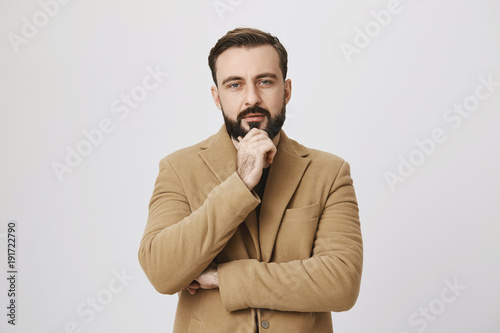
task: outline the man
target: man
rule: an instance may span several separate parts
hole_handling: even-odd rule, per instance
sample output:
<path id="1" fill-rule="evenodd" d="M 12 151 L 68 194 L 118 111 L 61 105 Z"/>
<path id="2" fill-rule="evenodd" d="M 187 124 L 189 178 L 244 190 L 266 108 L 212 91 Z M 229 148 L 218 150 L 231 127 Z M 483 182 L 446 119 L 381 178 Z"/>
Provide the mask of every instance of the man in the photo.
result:
<path id="1" fill-rule="evenodd" d="M 215 84 L 211 91 L 216 105 L 222 112 L 225 124 L 218 133 L 198 144 L 173 153 L 163 159 L 150 204 L 149 217 L 139 251 L 140 264 L 153 285 L 160 293 L 180 293 L 173 332 L 305 332 L 333 332 L 330 311 L 345 311 L 353 306 L 358 296 L 362 265 L 362 244 L 357 203 L 348 164 L 337 156 L 307 148 L 288 138 L 281 129 L 285 118 L 285 108 L 291 97 L 291 81 L 287 78 L 287 52 L 276 37 L 256 29 L 240 28 L 229 32 L 219 40 L 209 54 L 209 63 Z"/>

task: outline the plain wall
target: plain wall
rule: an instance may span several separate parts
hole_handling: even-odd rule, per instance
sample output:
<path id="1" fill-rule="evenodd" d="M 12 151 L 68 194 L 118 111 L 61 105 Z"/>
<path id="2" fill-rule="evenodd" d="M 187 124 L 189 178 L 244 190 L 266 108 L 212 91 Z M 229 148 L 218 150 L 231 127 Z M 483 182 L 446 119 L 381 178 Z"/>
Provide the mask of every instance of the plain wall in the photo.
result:
<path id="1" fill-rule="evenodd" d="M 364 332 L 491 332 L 500 330 L 500 264 L 500 183 L 499 128 L 500 84 L 500 2 L 491 0 L 311 1 L 282 0 L 134 1 L 14 1 L 0 1 L 0 152 L 0 266 L 7 276 L 7 222 L 16 220 L 17 327 L 7 324 L 8 280 L 0 278 L 1 332 L 171 332 L 178 296 L 161 295 L 154 290 L 139 266 L 137 255 L 160 158 L 176 150 L 196 143 L 215 133 L 224 122 L 210 95 L 211 76 L 207 63 L 208 51 L 223 34 L 238 26 L 257 27 L 278 36 L 288 50 L 293 91 L 284 128 L 288 135 L 306 146 L 334 153 L 349 161 L 359 202 L 365 250 L 365 259 L 361 292 L 356 306 L 346 313 L 333 313 L 335 333 Z M 149 91 L 140 87 L 150 71 L 168 72 L 149 82 Z M 129 107 L 121 100 L 124 94 L 134 93 L 138 102 Z M 69 151 L 79 149 L 87 154 L 80 160 L 68 157 Z M 85 133 L 94 133 L 94 144 L 88 145 Z M 100 137 L 94 130 L 100 126 L 107 132 Z"/>

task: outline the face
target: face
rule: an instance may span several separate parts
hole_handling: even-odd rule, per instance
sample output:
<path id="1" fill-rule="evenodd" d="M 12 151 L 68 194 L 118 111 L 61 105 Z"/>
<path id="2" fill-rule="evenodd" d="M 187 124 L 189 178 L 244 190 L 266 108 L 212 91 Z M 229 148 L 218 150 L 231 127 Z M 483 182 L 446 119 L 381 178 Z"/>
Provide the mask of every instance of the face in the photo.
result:
<path id="1" fill-rule="evenodd" d="M 239 136 L 244 137 L 250 129 L 255 127 L 266 131 L 272 139 L 280 131 L 284 121 L 286 106 L 291 96 L 291 83 L 289 79 L 284 82 L 279 63 L 279 57 L 277 51 L 269 45 L 248 48 L 242 47 L 233 47 L 220 54 L 216 62 L 216 75 L 218 87 L 212 86 L 212 93 L 216 106 L 222 111 L 228 132 L 234 140 Z"/>

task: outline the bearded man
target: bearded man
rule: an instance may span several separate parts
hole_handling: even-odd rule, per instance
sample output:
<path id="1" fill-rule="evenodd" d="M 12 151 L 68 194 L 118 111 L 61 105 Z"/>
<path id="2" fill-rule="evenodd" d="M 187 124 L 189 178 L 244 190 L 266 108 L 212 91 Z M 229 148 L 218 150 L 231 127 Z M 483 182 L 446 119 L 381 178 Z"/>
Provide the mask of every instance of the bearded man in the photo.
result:
<path id="1" fill-rule="evenodd" d="M 215 85 L 211 89 L 215 105 L 221 110 L 225 123 L 217 133 L 200 143 L 173 153 L 163 159 L 150 203 L 148 220 L 139 250 L 139 261 L 151 283 L 161 293 L 179 295 L 173 332 L 214 332 L 218 333 L 253 332 L 288 332 L 320 333 L 333 332 L 331 312 L 348 310 L 355 304 L 359 292 L 362 267 L 362 242 L 356 197 L 348 163 L 338 156 L 305 147 L 287 137 L 282 129 L 292 90 L 291 80 L 287 78 L 287 51 L 276 37 L 256 29 L 239 28 L 229 32 L 218 41 L 209 54 L 209 64 Z"/>

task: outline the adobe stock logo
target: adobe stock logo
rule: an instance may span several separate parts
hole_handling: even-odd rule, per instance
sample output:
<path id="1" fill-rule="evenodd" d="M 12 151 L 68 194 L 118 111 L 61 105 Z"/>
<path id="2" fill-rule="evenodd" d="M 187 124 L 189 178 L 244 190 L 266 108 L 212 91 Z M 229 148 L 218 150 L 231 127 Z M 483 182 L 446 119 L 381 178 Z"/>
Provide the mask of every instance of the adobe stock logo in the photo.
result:
<path id="1" fill-rule="evenodd" d="M 468 287 L 459 283 L 457 277 L 451 283 L 448 279 L 444 281 L 445 286 L 441 291 L 438 297 L 433 299 L 425 306 L 420 306 L 418 310 L 411 313 L 408 319 L 410 326 L 414 327 L 418 333 L 422 333 L 434 322 L 436 322 L 440 315 L 442 315 L 451 304 L 457 301 L 457 300 Z M 400 333 L 409 333 L 407 330 Z"/>
<path id="2" fill-rule="evenodd" d="M 244 0 L 217 0 L 213 1 L 213 6 L 221 21 L 224 21 L 225 17 L 224 16 L 226 12 L 231 12 L 235 10 L 238 6 L 240 6 L 243 1 Z"/>
<path id="3" fill-rule="evenodd" d="M 109 279 L 105 287 L 99 290 L 94 294 L 88 296 L 79 304 L 75 310 L 75 312 L 81 320 L 77 321 L 69 321 L 64 325 L 64 329 L 58 332 L 63 333 L 79 333 L 86 332 L 85 328 L 98 317 L 98 314 L 103 312 L 113 301 L 118 295 L 124 292 L 129 283 L 135 279 L 135 276 L 128 274 L 124 268 L 120 271 L 114 270 L 110 271 L 113 277 Z"/>
<path id="4" fill-rule="evenodd" d="M 53 18 L 60 12 L 60 6 L 69 3 L 70 0 L 40 0 L 38 3 L 41 9 L 36 12 L 32 15 L 31 20 L 26 17 L 22 17 L 21 35 L 13 32 L 8 32 L 7 37 L 16 55 L 20 50 L 20 45 L 27 43 L 38 35 L 40 29 L 44 28 L 50 21 Z"/>
<path id="5" fill-rule="evenodd" d="M 401 155 L 398 156 L 398 165 L 395 172 L 387 171 L 383 174 L 387 184 L 392 192 L 394 192 L 398 183 L 403 183 L 411 176 L 415 173 L 416 169 L 420 166 L 437 151 L 438 147 L 448 139 L 447 131 L 441 127 L 436 127 L 431 132 L 430 137 L 414 140 L 415 148 L 410 153 L 405 156 Z M 469 118 L 480 107 L 481 103 L 490 98 L 500 86 L 500 82 L 494 81 L 492 73 L 486 78 L 481 75 L 478 79 L 479 83 L 474 90 L 474 93 L 464 98 L 461 103 L 456 103 L 444 112 L 442 116 L 445 123 L 450 124 L 451 130 L 456 130 L 460 128 L 464 120 Z"/>
<path id="6" fill-rule="evenodd" d="M 98 123 L 96 127 L 89 130 L 85 129 L 81 131 L 83 138 L 73 146 L 66 145 L 66 156 L 62 162 L 54 161 L 50 164 L 59 182 L 63 182 L 63 175 L 72 173 L 74 169 L 81 165 L 85 158 L 91 154 L 95 148 L 102 144 L 106 136 L 115 130 L 117 122 L 108 117 L 104 117 Z M 124 93 L 112 102 L 110 107 L 112 113 L 116 114 L 119 120 L 124 120 L 130 115 L 131 110 L 135 109 L 147 98 L 148 94 L 159 87 L 160 85 L 169 74 L 161 70 L 158 64 L 155 70 L 149 66 L 145 69 L 147 73 L 143 78 L 140 84 L 134 86 L 128 94 Z"/>
<path id="7" fill-rule="evenodd" d="M 382 29 L 387 27 L 392 22 L 393 16 L 401 14 L 404 8 L 402 6 L 399 0 L 390 0 L 387 5 L 387 9 L 383 9 L 379 11 L 371 11 L 370 14 L 373 18 L 373 20 L 368 21 L 362 29 L 358 26 L 353 29 L 355 33 L 352 44 L 342 41 L 339 46 L 348 64 L 352 62 L 352 58 L 355 54 L 359 54 L 364 49 L 369 46 L 373 39 L 380 35 Z"/>

